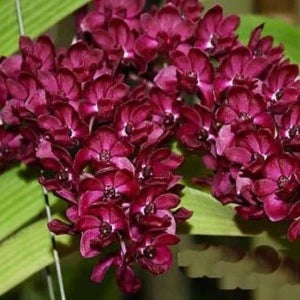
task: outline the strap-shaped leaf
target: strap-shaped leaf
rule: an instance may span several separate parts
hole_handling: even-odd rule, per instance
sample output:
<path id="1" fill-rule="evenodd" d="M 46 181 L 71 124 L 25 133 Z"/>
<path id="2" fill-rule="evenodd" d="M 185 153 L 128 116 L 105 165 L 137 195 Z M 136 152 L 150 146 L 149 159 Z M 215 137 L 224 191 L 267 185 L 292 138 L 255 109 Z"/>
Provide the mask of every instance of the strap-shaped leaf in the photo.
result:
<path id="1" fill-rule="evenodd" d="M 20 0 L 24 24 L 26 35 L 33 37 L 35 37 L 44 32 L 52 26 L 77 9 L 90 1 L 91 0 Z M 18 50 L 19 29 L 15 11 L 14 0 L 0 0 L 0 55 L 8 55 Z"/>
<path id="2" fill-rule="evenodd" d="M 188 222 L 185 227 L 180 229 L 183 232 L 193 234 L 227 236 L 250 236 L 271 233 L 276 236 L 283 236 L 286 227 L 281 224 L 275 224 L 265 221 L 244 221 L 236 216 L 233 207 L 229 206 L 224 206 L 211 196 L 210 192 L 204 192 L 197 189 L 186 187 L 183 192 L 182 205 L 195 212 L 192 217 Z"/>
<path id="3" fill-rule="evenodd" d="M 21 227 L 30 222 L 39 215 L 44 215 L 45 207 L 42 189 L 36 179 L 38 175 L 23 166 L 19 167 L 15 167 L 1 174 L 0 179 L 0 241 L 10 235 Z"/>
<path id="4" fill-rule="evenodd" d="M 42 269 L 46 266 L 54 262 L 54 260 L 51 249 L 51 241 L 45 220 L 40 220 L 20 231 L 5 241 L 0 244 L 0 295 L 4 293 L 29 277 L 36 272 Z M 71 244 L 71 238 L 64 236 L 57 239 L 60 250 Z"/>

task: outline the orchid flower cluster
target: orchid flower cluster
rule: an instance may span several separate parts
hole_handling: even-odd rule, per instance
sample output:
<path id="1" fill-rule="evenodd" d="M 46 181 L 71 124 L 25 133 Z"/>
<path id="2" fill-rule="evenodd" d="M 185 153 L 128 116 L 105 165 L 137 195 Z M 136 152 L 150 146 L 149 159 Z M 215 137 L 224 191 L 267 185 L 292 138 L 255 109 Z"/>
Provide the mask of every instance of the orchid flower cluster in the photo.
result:
<path id="1" fill-rule="evenodd" d="M 20 37 L 20 54 L 0 59 L 0 167 L 4 168 L 13 161 L 21 161 L 30 164 L 38 164 L 42 170 L 39 182 L 67 203 L 66 222 L 56 219 L 49 223 L 49 229 L 56 234 L 80 235 L 80 253 L 85 258 L 102 257 L 92 272 L 92 280 L 100 283 L 111 266 L 115 268 L 118 286 L 126 293 L 136 292 L 141 286 L 132 266 L 137 264 L 155 274 L 162 274 L 172 266 L 172 253 L 169 248 L 180 240 L 176 235 L 176 225 L 192 216 L 192 212 L 180 205 L 181 177 L 175 172 L 183 161 L 183 157 L 172 152 L 168 147 L 170 140 L 176 138 L 189 150 L 200 154 L 205 166 L 213 172 L 211 177 L 195 179 L 198 183 L 211 185 L 213 195 L 224 204 L 233 203 L 238 214 L 246 219 L 268 219 L 274 222 L 290 220 L 288 236 L 292 241 L 300 236 L 299 167 L 300 107 L 300 86 L 298 66 L 285 59 L 283 46 L 274 46 L 272 36 L 262 37 L 263 24 L 254 29 L 247 46 L 241 45 L 236 32 L 241 20 L 235 15 L 224 17 L 221 6 L 216 6 L 204 13 L 199 0 L 169 0 L 161 7 L 152 7 L 145 13 L 145 0 L 94 0 L 94 9 L 80 11 L 76 18 L 77 37 L 68 49 L 57 49 L 48 36 L 41 36 L 35 42 L 27 37 Z"/>

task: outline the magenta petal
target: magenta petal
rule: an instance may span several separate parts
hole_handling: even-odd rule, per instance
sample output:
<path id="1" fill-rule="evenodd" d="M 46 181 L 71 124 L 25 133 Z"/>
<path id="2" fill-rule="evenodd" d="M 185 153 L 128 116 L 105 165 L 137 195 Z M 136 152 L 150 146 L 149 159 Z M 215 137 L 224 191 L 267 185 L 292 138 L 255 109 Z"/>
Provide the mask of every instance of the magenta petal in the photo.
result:
<path id="1" fill-rule="evenodd" d="M 160 246 L 162 247 L 156 247 L 156 254 L 154 259 L 152 260 L 153 262 L 154 263 L 158 265 L 165 265 L 165 269 L 166 268 L 164 271 L 171 267 L 172 263 L 172 253 L 169 248 Z"/>
<path id="2" fill-rule="evenodd" d="M 8 57 L 1 62 L 0 67 L 0 71 L 8 77 L 11 78 L 17 77 L 20 71 L 22 62 L 22 56 L 20 55 L 15 55 Z"/>
<path id="3" fill-rule="evenodd" d="M 118 101 L 122 100 L 127 96 L 129 89 L 127 85 L 121 83 L 114 86 L 108 91 L 107 96 L 108 97 L 112 99 L 114 99 L 114 101 Z"/>
<path id="4" fill-rule="evenodd" d="M 111 160 L 111 161 L 118 169 L 123 170 L 121 169 L 127 170 L 133 174 L 134 174 L 135 170 L 135 168 L 131 161 L 128 158 L 124 157 L 113 157 Z"/>
<path id="5" fill-rule="evenodd" d="M 120 0 L 122 1 L 116 1 L 117 4 L 122 5 L 127 9 L 126 14 L 129 19 L 133 18 L 137 16 L 141 13 L 144 8 L 145 4 L 145 0 L 133 0 L 129 1 L 125 0 Z"/>
<path id="6" fill-rule="evenodd" d="M 92 204 L 100 201 L 103 194 L 103 192 L 101 191 L 86 191 L 86 192 L 82 194 L 79 200 L 78 207 L 79 213 L 80 215 L 84 215 Z"/>
<path id="7" fill-rule="evenodd" d="M 146 36 L 141 36 L 136 40 L 135 45 L 135 47 L 134 48 L 136 53 L 143 58 L 146 62 L 150 62 L 154 57 L 156 53 L 158 45 L 157 41 L 153 39 Z"/>
<path id="8" fill-rule="evenodd" d="M 117 281 L 118 285 L 124 293 L 130 294 L 131 293 L 135 293 L 141 288 L 141 284 L 139 280 L 136 276 L 134 272 L 131 267 L 130 267 L 126 265 L 125 266 L 121 266 L 117 268 L 117 274 L 116 272 L 117 277 Z"/>
<path id="9" fill-rule="evenodd" d="M 42 115 L 38 117 L 37 122 L 40 128 L 47 130 L 60 129 L 62 124 L 61 123 L 59 119 L 53 116 L 49 115 Z"/>
<path id="10" fill-rule="evenodd" d="M 126 22 L 123 20 L 119 18 L 114 18 L 110 23 L 109 28 L 109 32 L 112 36 L 113 37 L 116 44 L 121 46 L 125 46 L 128 44 L 129 40 L 130 33 L 130 29 Z"/>
<path id="11" fill-rule="evenodd" d="M 68 219 L 75 223 L 79 220 L 78 212 L 78 208 L 77 203 L 76 204 L 69 207 L 66 211 L 66 215 Z"/>
<path id="12" fill-rule="evenodd" d="M 155 238 L 153 245 L 159 246 L 168 245 L 176 245 L 180 240 L 176 235 L 170 234 L 162 234 Z"/>
<path id="13" fill-rule="evenodd" d="M 217 117 L 218 121 L 224 124 L 230 124 L 235 120 L 236 120 L 238 116 L 236 112 L 230 107 L 226 106 L 221 106 L 217 112 Z"/>
<path id="14" fill-rule="evenodd" d="M 206 83 L 212 83 L 212 82 L 214 78 L 214 70 L 212 64 L 211 64 L 207 55 L 199 49 L 195 48 L 192 48 L 189 52 L 188 56 L 189 56 L 191 62 L 192 68 L 197 75 L 198 79 L 198 80 L 202 81 Z"/>
<path id="15" fill-rule="evenodd" d="M 219 132 L 219 134 L 217 138 L 216 139 L 216 149 L 218 154 L 221 155 L 224 153 L 227 148 L 228 147 L 229 147 L 233 140 L 235 136 L 231 130 L 231 126 L 229 125 L 224 125 L 226 126 L 222 126 Z"/>
<path id="16" fill-rule="evenodd" d="M 171 58 L 172 62 L 176 67 L 178 69 L 182 72 L 188 72 L 192 71 L 190 60 L 185 54 L 177 50 L 178 51 L 173 51 L 171 54 Z"/>
<path id="17" fill-rule="evenodd" d="M 98 239 L 99 235 L 99 230 L 97 229 L 91 229 L 84 232 L 81 237 L 80 244 L 80 251 L 82 256 L 88 258 L 94 257 L 98 255 L 101 252 L 92 248 L 91 247 L 91 242 L 92 242 Z"/>
<path id="18" fill-rule="evenodd" d="M 179 207 L 175 212 L 174 210 L 173 215 L 176 221 L 176 223 L 180 223 L 184 222 L 190 218 L 193 214 L 193 212 L 183 207 Z"/>
<path id="19" fill-rule="evenodd" d="M 28 94 L 25 88 L 17 81 L 12 79 L 8 79 L 6 82 L 7 87 L 9 92 L 12 96 L 13 97 L 19 100 L 24 100 L 27 98 Z"/>
<path id="20" fill-rule="evenodd" d="M 178 195 L 173 194 L 169 193 L 170 194 L 165 194 L 161 195 L 155 199 L 155 202 L 157 209 L 169 209 L 177 207 L 177 206 L 180 202 L 180 199 Z"/>
<path id="21" fill-rule="evenodd" d="M 50 231 L 58 235 L 63 234 L 74 234 L 74 230 L 71 227 L 71 226 L 65 223 L 60 220 L 56 219 L 53 219 L 52 221 L 48 223 L 48 227 Z"/>
<path id="22" fill-rule="evenodd" d="M 254 189 L 256 194 L 262 197 L 269 195 L 276 191 L 278 188 L 278 186 L 276 182 L 272 180 L 268 179 L 261 179 L 257 181 L 256 181 L 254 185 Z"/>
<path id="23" fill-rule="evenodd" d="M 100 224 L 100 220 L 96 217 L 91 215 L 85 215 L 81 217 L 80 218 L 76 224 L 76 228 L 80 231 L 84 231 L 89 229 L 98 228 Z"/>
<path id="24" fill-rule="evenodd" d="M 279 199 L 275 196 L 270 196 L 272 197 L 267 197 L 264 201 L 264 208 L 265 212 L 270 219 L 271 221 L 276 222 L 286 218 L 289 214 L 291 208 L 291 204 L 285 202 Z"/>
<path id="25" fill-rule="evenodd" d="M 148 36 L 154 39 L 155 39 L 158 32 L 160 28 L 159 29 L 159 25 L 156 19 L 149 13 L 143 13 L 140 18 L 142 27 L 147 35 Z"/>
<path id="26" fill-rule="evenodd" d="M 171 37 L 175 31 L 176 26 L 178 26 L 182 21 L 180 17 L 179 12 L 175 6 L 171 5 L 166 5 L 168 6 L 165 6 L 159 11 L 157 19 L 160 26 L 160 31 L 163 32 L 168 33 Z M 180 34 L 180 32 L 177 33 Z"/>
<path id="27" fill-rule="evenodd" d="M 195 25 L 191 22 L 189 20 L 185 20 L 180 22 L 175 26 L 174 31 L 180 34 L 182 42 L 190 38 L 193 34 L 195 29 Z"/>
<path id="28" fill-rule="evenodd" d="M 232 34 L 238 27 L 240 23 L 240 19 L 239 17 L 235 15 L 231 15 L 224 19 L 220 24 L 218 28 L 218 33 L 221 35 L 225 35 Z"/>
<path id="29" fill-rule="evenodd" d="M 163 68 L 156 76 L 154 80 L 154 81 L 159 88 L 168 93 L 176 93 L 177 89 L 177 83 L 176 68 L 173 66 L 168 66 L 170 67 Z"/>
<path id="30" fill-rule="evenodd" d="M 248 76 L 250 78 L 254 78 L 259 76 L 268 66 L 268 62 L 266 59 L 262 58 L 255 58 L 249 62 L 245 67 L 245 69 L 244 74 Z"/>
<path id="31" fill-rule="evenodd" d="M 95 157 L 96 153 L 95 153 L 89 149 L 85 148 L 79 150 L 76 155 L 75 157 L 73 166 L 75 171 L 80 172 L 90 163 L 91 159 Z"/>
<path id="32" fill-rule="evenodd" d="M 102 30 L 97 31 L 92 33 L 93 38 L 97 45 L 104 49 L 109 49 L 113 48 L 114 42 L 114 41 L 112 37 L 107 31 L 100 29 Z"/>
<path id="33" fill-rule="evenodd" d="M 57 82 L 55 77 L 51 72 L 45 71 L 38 71 L 38 78 L 39 80 L 46 90 L 53 94 L 57 92 L 58 91 L 58 87 Z"/>
<path id="34" fill-rule="evenodd" d="M 233 147 L 225 150 L 225 155 L 230 161 L 241 164 L 248 163 L 251 161 L 251 156 L 252 156 L 250 152 L 244 148 L 238 147 Z"/>
<path id="35" fill-rule="evenodd" d="M 297 220 L 295 221 L 289 226 L 287 235 L 289 240 L 292 242 L 297 241 L 295 240 L 299 239 L 300 235 L 300 220 Z"/>
<path id="36" fill-rule="evenodd" d="M 113 256 L 109 256 L 94 267 L 92 272 L 91 279 L 93 281 L 99 283 L 103 280 L 108 270 L 113 264 L 115 260 L 115 257 Z"/>

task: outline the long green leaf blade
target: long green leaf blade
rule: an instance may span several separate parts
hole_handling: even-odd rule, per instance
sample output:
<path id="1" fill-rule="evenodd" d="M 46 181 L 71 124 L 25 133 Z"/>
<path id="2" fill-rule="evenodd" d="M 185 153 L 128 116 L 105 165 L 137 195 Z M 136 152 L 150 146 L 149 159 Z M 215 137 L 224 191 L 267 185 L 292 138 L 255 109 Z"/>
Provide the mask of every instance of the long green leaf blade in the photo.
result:
<path id="1" fill-rule="evenodd" d="M 35 37 L 42 33 L 70 14 L 74 11 L 90 1 L 91 0 L 20 0 L 26 36 L 27 35 Z M 19 32 L 14 3 L 14 0 L 0 0 L 0 55 L 9 55 L 18 50 L 18 46 Z"/>
<path id="2" fill-rule="evenodd" d="M 44 211 L 44 207 L 43 196 L 41 187 L 36 180 L 26 179 L 26 170 L 24 166 L 13 168 L 0 175 L 0 241 L 15 231 L 35 217 Z"/>
<path id="3" fill-rule="evenodd" d="M 40 220 L 20 231 L 16 234 L 0 244 L 0 295 L 4 293 L 29 277 L 36 272 L 42 269 L 46 266 L 54 262 L 54 257 L 53 259 L 51 241 L 46 224 L 46 220 Z M 60 246 L 68 247 L 71 243 L 70 237 L 64 237 L 59 237 L 58 241 Z"/>
<path id="4" fill-rule="evenodd" d="M 210 192 L 204 192 L 197 189 L 186 187 L 183 192 L 182 205 L 195 212 L 184 228 L 180 229 L 183 233 L 206 235 L 231 236 L 250 236 L 262 234 L 263 235 L 270 232 L 274 235 L 281 236 L 285 231 L 285 227 L 280 224 L 271 224 L 270 222 L 260 221 L 248 221 L 246 222 L 235 216 L 235 210 L 230 206 L 224 206 L 211 196 Z"/>

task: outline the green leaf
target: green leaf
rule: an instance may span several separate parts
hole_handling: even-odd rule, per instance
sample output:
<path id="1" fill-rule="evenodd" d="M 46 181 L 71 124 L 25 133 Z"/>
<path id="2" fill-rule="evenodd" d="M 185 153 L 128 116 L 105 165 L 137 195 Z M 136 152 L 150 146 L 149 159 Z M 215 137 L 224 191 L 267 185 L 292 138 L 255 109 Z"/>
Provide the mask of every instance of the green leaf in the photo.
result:
<path id="1" fill-rule="evenodd" d="M 44 32 L 48 29 L 80 7 L 89 2 L 91 0 L 20 0 L 24 24 L 25 34 L 30 36 L 35 37 Z M 1 17 L 0 30 L 0 55 L 9 55 L 18 50 L 19 31 L 14 2 L 13 0 L 0 0 L 0 13 Z"/>
<path id="2" fill-rule="evenodd" d="M 265 221 L 244 221 L 237 217 L 232 206 L 224 206 L 218 201 L 212 197 L 209 191 L 203 191 L 193 188 L 186 187 L 183 191 L 182 204 L 185 207 L 195 212 L 194 213 L 190 220 L 180 228 L 180 232 L 184 233 L 200 235 L 236 236 L 243 236 L 264 235 L 269 234 L 281 237 L 286 231 L 285 225 L 280 224 L 275 224 Z"/>
<path id="3" fill-rule="evenodd" d="M 36 180 L 31 180 L 25 176 L 27 176 L 25 167 L 15 167 L 0 175 L 0 193 L 1 197 L 0 206 L 0 241 L 12 233 L 31 220 L 39 214 L 44 211 L 44 207 L 43 196 L 41 187 Z"/>
<path id="4" fill-rule="evenodd" d="M 36 272 L 42 269 L 46 266 L 54 262 L 53 256 L 51 250 L 51 239 L 46 224 L 46 220 L 40 220 L 20 231 L 0 244 L 0 295 L 4 293 L 29 277 Z M 68 253 L 69 247 L 71 244 L 71 238 L 64 236 L 57 238 L 58 244 L 60 249 L 63 249 L 64 253 Z M 75 247 L 70 248 L 74 249 Z"/>
<path id="5" fill-rule="evenodd" d="M 263 35 L 272 35 L 276 44 L 280 44 L 284 45 L 286 55 L 292 62 L 296 63 L 300 63 L 300 55 L 299 46 L 300 36 L 300 32 L 299 28 L 289 24 L 284 21 L 279 19 L 262 16 L 254 15 L 246 15 L 241 17 L 241 26 L 239 30 L 238 29 L 239 36 L 244 43 L 248 43 L 249 37 L 252 30 L 259 25 L 263 23 L 265 24 Z"/>
<path id="6" fill-rule="evenodd" d="M 41 186 L 36 180 L 38 176 L 34 169 L 27 168 L 24 166 L 14 167 L 0 175 L 0 198 L 1 196 L 0 204 L 0 241 L 2 240 L 26 224 L 31 222 L 35 218 L 40 215 L 44 215 L 45 208 L 44 199 Z M 53 204 L 54 202 L 54 196 L 50 195 Z"/>

